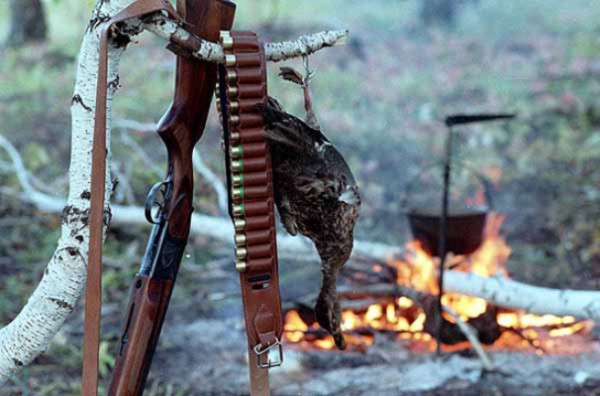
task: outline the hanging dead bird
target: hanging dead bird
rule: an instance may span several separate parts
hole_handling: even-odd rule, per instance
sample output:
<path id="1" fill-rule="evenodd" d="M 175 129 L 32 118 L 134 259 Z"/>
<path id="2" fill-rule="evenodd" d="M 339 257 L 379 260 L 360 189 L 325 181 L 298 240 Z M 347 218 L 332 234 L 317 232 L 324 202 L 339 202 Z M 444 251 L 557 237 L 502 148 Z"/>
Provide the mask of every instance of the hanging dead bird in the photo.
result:
<path id="1" fill-rule="evenodd" d="M 308 87 L 313 74 L 308 68 L 307 59 L 305 65 L 307 71 L 305 76 L 290 68 L 281 68 L 281 77 L 303 87 L 306 113 L 306 122 L 285 112 L 276 99 L 270 98 L 267 105 L 261 106 L 267 125 L 266 133 L 271 142 L 271 153 L 274 172 L 274 189 L 276 203 L 283 225 L 291 235 L 303 234 L 312 240 L 320 256 L 322 264 L 322 283 L 315 307 L 316 319 L 321 326 L 332 335 L 338 348 L 343 350 L 346 346 L 341 327 L 341 311 L 336 289 L 336 284 L 340 270 L 349 258 L 353 247 L 353 232 L 359 213 L 361 203 L 358 186 L 344 158 L 321 131 L 314 113 Z"/>

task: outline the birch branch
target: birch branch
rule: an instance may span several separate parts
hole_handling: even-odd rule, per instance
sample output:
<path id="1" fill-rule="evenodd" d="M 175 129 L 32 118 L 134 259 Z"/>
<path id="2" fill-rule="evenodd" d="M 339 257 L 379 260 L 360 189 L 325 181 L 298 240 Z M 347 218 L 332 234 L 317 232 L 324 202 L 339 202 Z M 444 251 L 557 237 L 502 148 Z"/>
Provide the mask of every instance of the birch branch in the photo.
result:
<path id="1" fill-rule="evenodd" d="M 550 314 L 558 316 L 573 316 L 580 319 L 591 319 L 600 322 L 600 291 L 592 291 L 548 288 L 530 285 L 500 276 L 487 278 L 458 271 L 447 271 L 445 277 L 446 291 L 481 298 L 499 307 L 522 310 L 536 314 Z M 192 215 L 191 234 L 202 235 L 227 243 L 233 244 L 233 230 L 229 219 L 196 214 Z M 307 239 L 286 235 L 278 235 L 278 247 L 282 257 L 302 261 L 319 261 L 313 245 Z M 403 253 L 401 248 L 371 241 L 356 240 L 352 258 L 367 258 L 375 261 L 384 262 Z M 61 213 L 64 206 L 64 200 L 31 189 L 28 194 L 23 194 L 21 198 L 37 206 L 40 210 L 51 213 Z M 117 226 L 146 224 L 141 207 L 121 206 L 112 206 L 113 225 Z M 393 293 L 399 285 L 386 285 L 380 292 L 384 294 Z M 376 293 L 371 288 L 369 293 Z"/>
<path id="2" fill-rule="evenodd" d="M 173 43 L 198 58 L 209 62 L 224 63 L 225 57 L 222 45 L 204 40 L 194 35 L 172 20 L 161 14 L 157 15 L 146 20 L 144 28 L 162 38 Z M 295 40 L 282 42 L 265 44 L 265 56 L 268 61 L 277 62 L 293 58 L 309 55 L 325 48 L 343 44 L 349 32 L 348 30 L 331 30 L 302 36 Z"/>
<path id="3" fill-rule="evenodd" d="M 445 277 L 446 291 L 482 298 L 499 307 L 522 310 L 536 314 L 550 314 L 560 316 L 573 316 L 580 319 L 591 319 L 600 322 L 600 291 L 592 291 L 548 288 L 530 285 L 500 276 L 487 278 L 456 271 L 447 271 Z M 192 218 L 191 234 L 207 236 L 226 243 L 232 243 L 233 233 L 230 221 L 225 218 L 194 214 Z M 318 261 L 318 257 L 311 243 L 305 239 L 286 235 L 278 235 L 278 246 L 282 256 L 301 261 Z M 352 258 L 366 258 L 381 262 L 385 262 L 393 257 L 401 255 L 402 248 L 370 241 L 356 240 Z M 21 198 L 35 205 L 41 210 L 52 213 L 60 213 L 64 205 L 63 199 L 35 191 L 30 185 L 25 184 L 26 193 Z M 141 207 L 113 206 L 113 224 L 116 226 L 145 224 Z M 17 164 L 21 164 L 18 179 L 22 181 L 28 180 L 29 176 L 15 149 L 11 157 Z M 391 293 L 387 287 L 381 293 Z M 398 286 L 388 285 L 391 289 Z M 7 141 L 0 138 L 0 143 Z"/>
<path id="4" fill-rule="evenodd" d="M 35 189 L 28 181 L 33 177 L 24 164 L 21 156 L 16 148 L 0 133 L 0 147 L 8 153 L 23 192 L 20 196 L 21 200 L 34 205 L 40 210 L 47 213 L 61 214 L 68 203 L 63 198 L 43 193 Z M 192 216 L 191 234 L 206 236 L 233 245 L 233 229 L 229 218 L 202 215 L 195 212 Z M 288 235 L 278 234 L 278 247 L 281 254 L 289 259 L 300 261 L 307 261 L 318 262 L 319 258 L 311 242 L 303 237 L 293 237 Z M 402 248 L 370 241 L 355 240 L 352 258 L 392 257 L 401 254 Z M 148 225 L 143 215 L 143 207 L 115 205 L 111 207 L 112 219 L 111 224 L 115 226 L 136 225 Z M 15 194 L 12 190 L 0 190 L 0 193 Z"/>
<path id="5" fill-rule="evenodd" d="M 205 236 L 229 244 L 233 245 L 233 226 L 228 218 L 211 216 L 194 213 L 192 217 L 190 234 Z M 302 261 L 318 262 L 319 258 L 311 242 L 303 237 L 294 237 L 278 233 L 278 251 L 281 256 L 291 260 Z M 118 227 L 137 225 L 144 225 L 150 227 L 143 215 L 144 208 L 135 206 L 111 205 L 112 218 L 111 226 Z M 66 203 L 63 198 L 41 193 L 36 191 L 35 194 L 22 193 L 19 197 L 22 201 L 35 205 L 38 209 L 46 213 L 62 214 Z M 370 257 L 374 252 L 378 255 L 392 255 L 397 254 L 402 250 L 396 247 L 369 241 L 360 241 L 356 241 L 352 257 Z M 0 191 L 6 194 L 14 194 L 14 191 Z"/>
<path id="6" fill-rule="evenodd" d="M 591 319 L 600 322 L 600 291 L 594 291 L 563 289 L 554 289 L 530 285 L 500 276 L 487 278 L 467 273 L 456 271 L 448 271 L 444 278 L 446 291 L 482 298 L 497 306 L 512 309 L 517 309 L 536 314 L 550 314 L 558 316 L 573 316 L 579 319 Z"/>

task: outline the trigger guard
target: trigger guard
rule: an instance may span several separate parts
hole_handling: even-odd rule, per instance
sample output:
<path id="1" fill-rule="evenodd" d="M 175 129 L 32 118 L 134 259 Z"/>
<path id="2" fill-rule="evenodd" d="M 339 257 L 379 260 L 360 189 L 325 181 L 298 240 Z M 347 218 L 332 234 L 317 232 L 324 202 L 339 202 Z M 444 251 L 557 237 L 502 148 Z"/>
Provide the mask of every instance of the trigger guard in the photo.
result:
<path id="1" fill-rule="evenodd" d="M 163 182 L 159 182 L 154 185 L 150 190 L 147 196 L 145 206 L 145 210 L 144 212 L 146 220 L 151 224 L 160 224 L 160 218 L 153 217 L 152 212 L 155 202 L 156 204 L 155 198 L 157 194 L 165 183 Z M 159 204 L 160 207 L 162 208 L 163 205 Z"/>

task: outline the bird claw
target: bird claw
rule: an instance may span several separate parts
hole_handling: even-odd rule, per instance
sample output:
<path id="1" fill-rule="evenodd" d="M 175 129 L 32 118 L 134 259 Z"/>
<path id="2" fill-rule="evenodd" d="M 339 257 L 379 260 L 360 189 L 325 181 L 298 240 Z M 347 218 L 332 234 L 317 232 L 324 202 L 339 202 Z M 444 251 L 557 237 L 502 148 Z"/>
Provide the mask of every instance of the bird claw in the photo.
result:
<path id="1" fill-rule="evenodd" d="M 284 218 L 282 222 L 287 232 L 292 236 L 296 236 L 298 233 L 298 227 L 295 221 L 288 218 Z"/>
<path id="2" fill-rule="evenodd" d="M 298 85 L 302 87 L 304 87 L 304 81 L 305 77 L 299 72 L 293 68 L 291 67 L 283 66 L 285 67 L 280 67 L 280 69 L 279 76 L 283 78 L 284 80 L 289 81 Z"/>

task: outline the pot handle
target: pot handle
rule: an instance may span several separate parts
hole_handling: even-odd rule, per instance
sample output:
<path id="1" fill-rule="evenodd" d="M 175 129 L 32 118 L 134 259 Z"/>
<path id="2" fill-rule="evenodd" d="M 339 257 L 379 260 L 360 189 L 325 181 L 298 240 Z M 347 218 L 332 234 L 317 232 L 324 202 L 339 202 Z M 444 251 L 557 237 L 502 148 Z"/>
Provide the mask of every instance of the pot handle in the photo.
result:
<path id="1" fill-rule="evenodd" d="M 490 179 L 482 173 L 474 168 L 465 161 L 457 161 L 458 166 L 468 170 L 476 177 L 483 187 L 484 197 L 489 210 L 494 210 L 494 185 Z M 408 200 L 414 187 L 426 170 L 430 169 L 434 167 L 443 166 L 443 164 L 435 162 L 424 167 L 415 175 L 411 178 L 407 184 L 400 202 L 401 211 L 408 212 Z"/>

